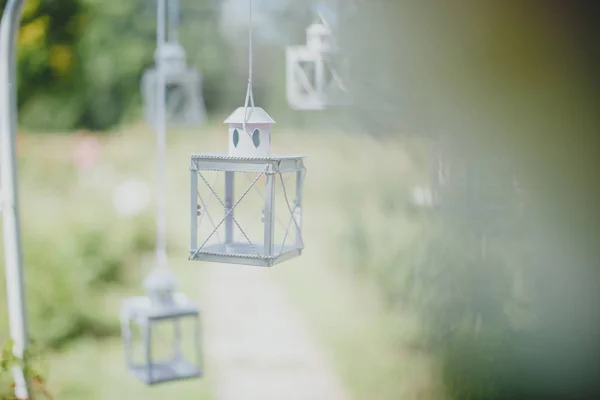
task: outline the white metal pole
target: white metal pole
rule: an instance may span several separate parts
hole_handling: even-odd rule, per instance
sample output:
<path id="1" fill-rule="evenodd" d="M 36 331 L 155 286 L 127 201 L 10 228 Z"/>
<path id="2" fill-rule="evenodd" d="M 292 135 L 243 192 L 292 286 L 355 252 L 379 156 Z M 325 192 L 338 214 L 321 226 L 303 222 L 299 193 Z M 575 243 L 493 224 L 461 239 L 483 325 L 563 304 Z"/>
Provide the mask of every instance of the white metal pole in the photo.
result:
<path id="1" fill-rule="evenodd" d="M 0 24 L 0 161 L 1 165 L 3 238 L 10 336 L 13 341 L 13 354 L 18 358 L 22 359 L 26 349 L 28 339 L 22 268 L 22 256 L 21 252 L 16 161 L 14 140 L 16 136 L 18 123 L 16 99 L 17 93 L 16 65 L 15 52 L 17 32 L 20 25 L 21 11 L 24 0 L 8 0 L 4 10 Z M 15 396 L 19 399 L 29 399 L 29 382 L 21 367 L 13 367 L 13 373 L 15 384 Z"/>
<path id="2" fill-rule="evenodd" d="M 157 59 L 157 67 L 156 110 L 157 114 L 156 119 L 157 171 L 157 187 L 156 200 L 157 204 L 156 215 L 157 233 L 156 244 L 157 268 L 167 268 L 168 266 L 166 247 L 166 170 L 165 166 L 166 152 L 166 90 L 164 60 L 161 56 L 164 46 L 166 38 L 166 4 L 165 0 L 158 0 L 157 9 L 157 49 L 159 56 Z"/>

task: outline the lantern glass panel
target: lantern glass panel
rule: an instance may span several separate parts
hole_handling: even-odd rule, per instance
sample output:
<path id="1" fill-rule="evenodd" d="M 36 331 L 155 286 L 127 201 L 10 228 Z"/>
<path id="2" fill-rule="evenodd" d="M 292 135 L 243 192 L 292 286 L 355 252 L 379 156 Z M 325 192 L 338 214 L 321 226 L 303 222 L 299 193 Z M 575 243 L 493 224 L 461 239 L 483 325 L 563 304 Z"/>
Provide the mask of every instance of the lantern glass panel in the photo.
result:
<path id="1" fill-rule="evenodd" d="M 130 342 L 128 347 L 126 344 L 126 355 L 128 362 L 128 366 L 132 367 L 133 366 L 140 367 L 146 365 L 146 352 L 144 344 L 144 331 L 143 326 L 135 322 L 130 320 L 128 323 L 128 327 L 130 334 Z"/>
<path id="2" fill-rule="evenodd" d="M 180 120 L 185 118 L 187 111 L 186 106 L 190 101 L 189 94 L 186 90 L 181 83 L 177 82 L 166 84 L 166 103 L 168 107 L 167 114 L 171 119 L 176 120 Z"/>
<path id="3" fill-rule="evenodd" d="M 299 255 L 303 247 L 301 236 L 301 207 L 302 183 L 304 179 L 304 169 L 301 157 L 259 158 L 241 158 L 225 156 L 200 156 L 196 164 L 192 155 L 192 219 L 190 253 L 189 259 L 263 266 L 271 266 L 286 259 Z M 272 161 L 286 159 L 282 163 Z"/>
<path id="4" fill-rule="evenodd" d="M 183 307 L 176 306 L 165 308 L 156 308 L 151 305 L 150 299 L 143 297 L 127 299 L 123 310 L 122 331 L 124 340 L 127 365 L 131 372 L 139 379 L 149 385 L 163 382 L 193 378 L 201 376 L 201 368 L 202 362 L 201 353 L 199 312 L 188 303 Z M 183 304 L 179 295 L 178 301 L 179 305 Z"/>
<path id="5" fill-rule="evenodd" d="M 194 333 L 196 329 L 195 323 L 196 319 L 188 316 L 152 321 L 152 333 L 150 341 L 152 364 L 158 368 L 169 370 L 178 368 L 184 371 L 194 368 L 194 364 L 198 364 L 200 360 L 195 341 Z"/>
<path id="6" fill-rule="evenodd" d="M 274 183 L 274 193 L 275 191 L 273 212 L 275 220 L 274 227 L 274 242 L 276 246 L 274 250 L 276 254 L 283 250 L 295 247 L 303 248 L 301 233 L 300 230 L 296 228 L 296 224 L 301 227 L 301 209 L 296 207 L 297 194 L 297 173 L 293 172 L 287 172 L 277 176 Z"/>

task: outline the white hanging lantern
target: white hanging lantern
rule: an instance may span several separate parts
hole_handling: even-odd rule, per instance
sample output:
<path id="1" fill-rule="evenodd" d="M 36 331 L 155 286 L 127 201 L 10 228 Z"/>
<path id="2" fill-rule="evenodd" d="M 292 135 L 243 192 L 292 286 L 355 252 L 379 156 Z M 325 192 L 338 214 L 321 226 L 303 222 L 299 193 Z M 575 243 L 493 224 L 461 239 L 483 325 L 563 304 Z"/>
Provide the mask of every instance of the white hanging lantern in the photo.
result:
<path id="1" fill-rule="evenodd" d="M 300 255 L 303 248 L 301 228 L 302 200 L 302 188 L 305 175 L 303 156 L 271 155 L 271 125 L 275 122 L 262 108 L 254 106 L 252 87 L 252 14 L 250 10 L 249 59 L 249 77 L 245 105 L 237 109 L 224 121 L 228 126 L 228 154 L 193 154 L 190 158 L 191 184 L 191 231 L 189 259 L 193 260 L 262 266 L 269 267 Z"/>
<path id="2" fill-rule="evenodd" d="M 179 44 L 173 43 L 166 43 L 162 49 L 157 49 L 155 56 L 156 63 L 164 63 L 165 82 L 167 86 L 167 92 L 166 96 L 168 125 L 173 126 L 196 126 L 202 124 L 206 118 L 206 112 L 202 92 L 202 75 L 194 68 L 187 66 L 185 52 Z M 141 84 L 142 96 L 144 104 L 144 113 L 146 122 L 151 126 L 155 126 L 156 106 L 156 100 L 154 95 L 158 79 L 156 66 L 146 71 L 142 77 Z"/>
<path id="3" fill-rule="evenodd" d="M 187 65 L 185 49 L 178 43 L 178 33 L 179 1 L 168 1 L 168 15 L 158 15 L 159 24 L 166 24 L 168 18 L 168 36 L 167 41 L 158 45 L 154 55 L 155 66 L 146 70 L 141 79 L 141 88 L 145 121 L 152 126 L 156 125 L 156 86 L 158 82 L 158 74 L 157 67 L 160 62 L 164 72 L 167 91 L 166 95 L 167 121 L 170 126 L 199 126 L 206 120 L 206 111 L 202 91 L 202 76 L 198 70 Z"/>
<path id="4" fill-rule="evenodd" d="M 229 154 L 191 154 L 191 228 L 190 259 L 195 260 L 261 266 L 271 266 L 300 255 L 303 248 L 301 225 L 302 203 L 302 188 L 305 175 L 303 156 L 275 156 L 270 154 L 270 123 L 266 123 L 268 115 L 259 107 L 253 111 L 262 118 L 253 123 L 250 118 L 244 130 L 236 117 L 239 113 L 239 108 L 226 120 L 229 124 Z M 254 140 L 260 137 L 260 144 Z"/>
<path id="5" fill-rule="evenodd" d="M 323 110 L 332 105 L 343 104 L 345 100 L 347 90 L 339 74 L 340 66 L 336 63 L 337 48 L 334 42 L 331 29 L 321 16 L 321 21 L 310 25 L 306 30 L 307 40 L 306 45 L 296 46 L 291 46 L 286 49 L 286 96 L 289 106 L 297 110 Z"/>
<path id="6" fill-rule="evenodd" d="M 139 379 L 148 385 L 177 380 L 193 378 L 201 376 L 202 358 L 201 354 L 199 309 L 183 294 L 174 292 L 177 283 L 166 269 L 157 269 L 144 281 L 147 292 L 147 297 L 133 297 L 124 300 L 121 309 L 121 326 L 126 360 L 129 370 Z M 171 334 L 171 338 L 157 342 L 152 336 L 167 327 Z M 181 326 L 185 321 L 194 323 L 193 337 L 183 337 L 185 330 Z M 137 343 L 134 337 L 134 331 L 140 331 L 140 336 Z M 191 351 L 183 346 L 187 342 L 192 344 Z"/>

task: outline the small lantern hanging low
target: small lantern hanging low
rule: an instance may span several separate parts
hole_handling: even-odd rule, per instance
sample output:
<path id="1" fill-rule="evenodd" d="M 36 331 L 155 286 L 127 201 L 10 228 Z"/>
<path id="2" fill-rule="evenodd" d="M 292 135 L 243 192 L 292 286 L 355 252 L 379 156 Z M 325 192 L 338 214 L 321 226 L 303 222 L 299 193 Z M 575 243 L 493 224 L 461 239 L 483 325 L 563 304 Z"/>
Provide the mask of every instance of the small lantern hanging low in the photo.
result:
<path id="1" fill-rule="evenodd" d="M 165 65 L 159 64 L 159 79 L 155 88 L 156 109 L 157 161 L 156 254 L 156 267 L 144 282 L 147 295 L 125 299 L 122 304 L 120 316 L 126 363 L 130 371 L 143 382 L 149 385 L 164 382 L 201 377 L 201 367 L 200 316 L 198 308 L 183 294 L 175 292 L 178 282 L 168 269 L 166 217 L 166 179 L 165 175 L 166 149 L 166 124 L 165 89 L 163 75 Z M 164 49 L 164 26 L 159 25 L 157 32 L 158 49 Z M 158 19 L 162 22 L 165 12 L 165 0 L 158 0 L 157 7 Z M 177 69 L 177 61 L 170 66 Z"/>
<path id="2" fill-rule="evenodd" d="M 261 107 L 255 107 L 252 91 L 252 36 L 250 27 L 249 77 L 245 106 L 237 108 L 224 122 L 228 125 L 229 152 L 225 154 L 193 154 L 190 158 L 191 182 L 191 237 L 189 259 L 193 260 L 262 266 L 271 266 L 300 255 L 303 248 L 301 225 L 302 203 L 302 188 L 305 176 L 304 155 L 271 155 L 271 125 L 275 122 Z M 252 20 L 250 11 L 250 26 Z"/>
<path id="3" fill-rule="evenodd" d="M 123 302 L 121 312 L 121 326 L 127 365 L 130 371 L 139 379 L 148 385 L 177 380 L 193 378 L 201 376 L 202 362 L 200 340 L 200 317 L 198 308 L 183 294 L 174 292 L 177 282 L 167 269 L 156 269 L 144 282 L 147 292 L 147 296 L 127 298 Z M 170 340 L 153 341 L 153 337 L 166 327 L 171 335 Z M 183 337 L 185 330 L 181 326 L 185 321 L 194 323 L 193 336 L 189 337 Z M 136 342 L 134 334 L 137 330 L 141 334 Z M 184 344 L 189 344 L 193 350 L 184 348 Z M 193 354 L 188 359 L 185 355 Z"/>

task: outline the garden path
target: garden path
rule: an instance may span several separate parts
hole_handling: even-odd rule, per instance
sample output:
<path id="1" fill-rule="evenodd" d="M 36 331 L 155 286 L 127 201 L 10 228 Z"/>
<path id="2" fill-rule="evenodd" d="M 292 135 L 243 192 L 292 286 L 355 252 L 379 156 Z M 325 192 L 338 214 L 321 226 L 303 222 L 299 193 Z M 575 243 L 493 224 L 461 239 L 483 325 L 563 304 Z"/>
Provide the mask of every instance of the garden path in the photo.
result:
<path id="1" fill-rule="evenodd" d="M 271 278 L 269 269 L 251 267 L 217 264 L 205 266 L 203 300 L 205 357 L 214 379 L 214 400 L 345 400 L 349 397 L 339 378 L 332 369 L 323 350 L 318 345 L 309 327 L 298 312 L 288 301 L 281 287 Z"/>

